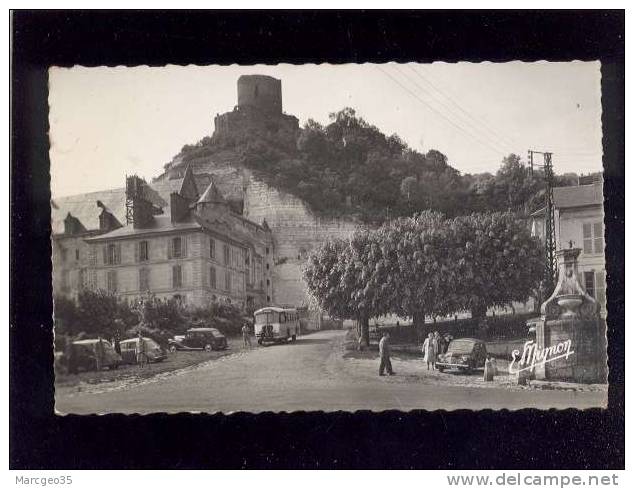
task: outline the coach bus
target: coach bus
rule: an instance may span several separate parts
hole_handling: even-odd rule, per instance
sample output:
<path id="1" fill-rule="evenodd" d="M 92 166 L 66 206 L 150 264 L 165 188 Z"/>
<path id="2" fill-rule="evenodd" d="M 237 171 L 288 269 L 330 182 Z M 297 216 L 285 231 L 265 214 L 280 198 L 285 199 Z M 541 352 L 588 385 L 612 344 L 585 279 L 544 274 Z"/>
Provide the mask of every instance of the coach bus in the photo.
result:
<path id="1" fill-rule="evenodd" d="M 254 312 L 254 321 L 255 335 L 259 344 L 270 343 L 278 343 L 292 341 L 294 342 L 300 333 L 300 325 L 298 312 L 295 308 L 265 307 Z"/>

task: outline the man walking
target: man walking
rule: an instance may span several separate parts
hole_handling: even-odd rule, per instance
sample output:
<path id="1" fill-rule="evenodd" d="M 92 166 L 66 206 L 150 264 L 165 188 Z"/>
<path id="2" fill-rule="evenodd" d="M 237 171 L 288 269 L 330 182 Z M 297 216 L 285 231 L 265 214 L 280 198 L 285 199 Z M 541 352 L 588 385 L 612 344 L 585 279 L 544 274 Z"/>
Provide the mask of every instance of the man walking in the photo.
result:
<path id="1" fill-rule="evenodd" d="M 251 348 L 250 334 L 249 327 L 248 323 L 245 321 L 241 330 L 242 331 L 243 339 L 243 347 L 246 348 Z"/>
<path id="2" fill-rule="evenodd" d="M 379 375 L 382 376 L 384 375 L 384 370 L 387 370 L 388 375 L 394 375 L 392 368 L 390 357 L 389 334 L 386 330 L 383 335 L 379 343 L 379 350 L 380 358 Z"/>

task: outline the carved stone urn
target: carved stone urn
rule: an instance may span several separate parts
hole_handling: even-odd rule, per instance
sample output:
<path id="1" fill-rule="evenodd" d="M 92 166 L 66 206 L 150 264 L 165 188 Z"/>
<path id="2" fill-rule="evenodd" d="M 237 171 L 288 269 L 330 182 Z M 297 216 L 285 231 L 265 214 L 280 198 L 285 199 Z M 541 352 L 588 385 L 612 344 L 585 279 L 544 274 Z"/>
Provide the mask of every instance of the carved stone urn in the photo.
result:
<path id="1" fill-rule="evenodd" d="M 542 317 L 546 319 L 565 318 L 594 318 L 598 316 L 599 308 L 598 304 L 584 289 L 579 280 L 577 259 L 581 251 L 580 247 L 557 250 L 556 255 L 558 263 L 558 282 L 552 294 L 542 305 L 541 309 Z"/>

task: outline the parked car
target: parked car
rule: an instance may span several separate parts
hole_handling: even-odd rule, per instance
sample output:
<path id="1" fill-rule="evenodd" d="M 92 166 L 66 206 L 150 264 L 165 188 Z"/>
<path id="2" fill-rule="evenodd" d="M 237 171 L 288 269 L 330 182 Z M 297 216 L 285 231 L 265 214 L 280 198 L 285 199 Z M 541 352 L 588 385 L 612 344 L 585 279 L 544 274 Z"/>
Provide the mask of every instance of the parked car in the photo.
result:
<path id="1" fill-rule="evenodd" d="M 132 338 L 120 342 L 121 355 L 123 363 L 130 364 L 136 364 L 138 360 L 139 342 L 139 338 Z M 165 352 L 156 341 L 150 338 L 143 337 L 142 339 L 144 343 L 144 351 L 148 362 L 153 363 L 159 362 L 165 359 L 167 356 Z"/>
<path id="2" fill-rule="evenodd" d="M 110 369 L 116 369 L 122 362 L 122 358 L 114 349 L 109 341 L 102 339 L 86 339 L 73 342 L 65 353 L 69 373 L 77 373 L 79 369 L 90 370 L 95 370 L 106 367 Z M 98 360 L 99 355 L 101 357 L 99 363 Z"/>
<path id="3" fill-rule="evenodd" d="M 174 336 L 174 338 L 168 340 L 170 352 L 174 352 L 178 350 L 203 350 L 208 351 L 226 349 L 228 346 L 226 337 L 216 328 L 202 328 L 189 328 L 184 336 Z"/>
<path id="4" fill-rule="evenodd" d="M 449 344 L 446 353 L 438 355 L 436 366 L 440 372 L 446 369 L 454 368 L 469 372 L 475 369 L 484 367 L 487 353 L 486 350 L 486 345 L 483 341 L 472 338 L 462 338 L 452 340 Z"/>

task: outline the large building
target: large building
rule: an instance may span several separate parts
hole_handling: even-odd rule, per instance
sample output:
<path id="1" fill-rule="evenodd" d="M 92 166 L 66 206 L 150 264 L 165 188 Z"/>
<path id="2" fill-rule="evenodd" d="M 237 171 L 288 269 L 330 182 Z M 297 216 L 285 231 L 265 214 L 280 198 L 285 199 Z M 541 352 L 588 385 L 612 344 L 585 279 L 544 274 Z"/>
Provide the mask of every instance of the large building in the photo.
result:
<path id="1" fill-rule="evenodd" d="M 602 180 L 588 184 L 566 187 L 558 187 L 553 189 L 554 210 L 554 225 L 556 249 L 575 247 L 581 248 L 582 251 L 578 259 L 578 268 L 586 291 L 600 303 L 602 317 L 606 316 L 606 283 L 604 237 L 603 184 Z M 533 214 L 532 231 L 534 235 L 544 239 L 545 233 L 545 210 L 541 209 Z"/>
<path id="2" fill-rule="evenodd" d="M 74 296 L 83 288 L 106 290 L 130 301 L 149 293 L 161 298 L 175 298 L 188 305 L 203 306 L 215 301 L 231 302 L 244 309 L 252 309 L 271 302 L 272 298 L 267 292 L 267 285 L 270 281 L 267 263 L 273 252 L 272 235 L 266 223 L 258 224 L 246 219 L 234 211 L 211 179 L 201 193 L 190 169 L 182 178 L 158 189 L 169 194 L 169 202 L 155 188 L 136 176 L 128 177 L 124 191 L 112 191 L 115 196 L 111 202 L 114 212 L 100 201 L 92 203 L 99 208 L 99 227 L 89 228 L 70 211 L 61 210 L 75 200 L 58 199 L 54 204 L 54 215 L 67 212 L 62 233 L 53 233 L 54 292 Z M 85 206 L 90 205 L 85 199 L 75 199 L 83 202 Z"/>

